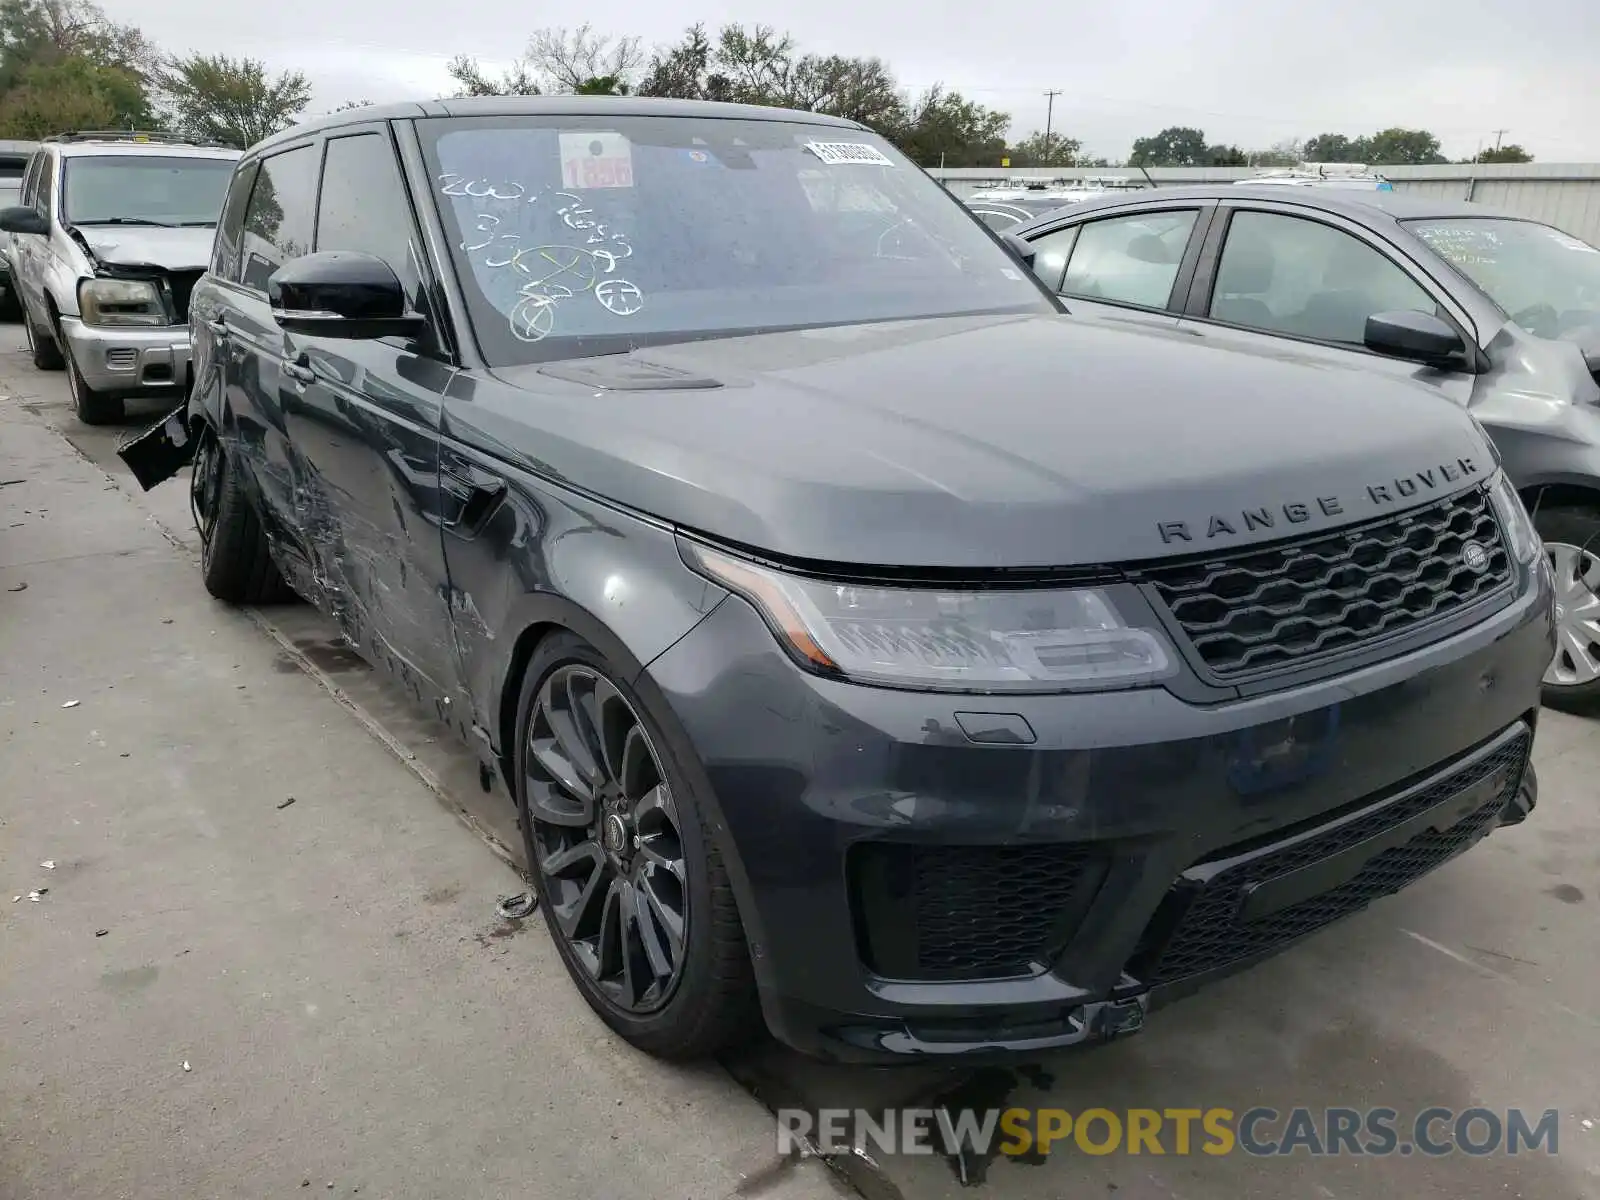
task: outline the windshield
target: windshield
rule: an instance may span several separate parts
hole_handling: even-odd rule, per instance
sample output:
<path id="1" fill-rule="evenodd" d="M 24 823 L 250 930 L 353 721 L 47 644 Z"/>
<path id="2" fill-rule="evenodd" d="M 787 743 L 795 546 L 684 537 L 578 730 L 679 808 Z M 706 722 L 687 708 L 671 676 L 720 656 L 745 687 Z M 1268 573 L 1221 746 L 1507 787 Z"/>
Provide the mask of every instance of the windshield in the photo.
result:
<path id="1" fill-rule="evenodd" d="M 1513 321 L 1537 336 L 1556 338 L 1570 330 L 1600 321 L 1600 250 L 1551 226 L 1516 219 L 1466 218 L 1407 221 L 1409 228 L 1438 254 L 1487 294 Z"/>
<path id="2" fill-rule="evenodd" d="M 948 315 L 1057 310 L 1052 300 L 948 193 L 874 134 L 813 124 L 700 118 L 552 116 L 418 121 L 436 195 L 480 343 L 495 365 L 624 351 L 642 345 L 765 331 Z"/>
<path id="3" fill-rule="evenodd" d="M 101 155 L 68 158 L 64 166 L 61 206 L 65 222 L 78 225 L 117 223 L 180 226 L 203 226 L 216 224 L 235 164 L 233 159 L 143 155 Z"/>

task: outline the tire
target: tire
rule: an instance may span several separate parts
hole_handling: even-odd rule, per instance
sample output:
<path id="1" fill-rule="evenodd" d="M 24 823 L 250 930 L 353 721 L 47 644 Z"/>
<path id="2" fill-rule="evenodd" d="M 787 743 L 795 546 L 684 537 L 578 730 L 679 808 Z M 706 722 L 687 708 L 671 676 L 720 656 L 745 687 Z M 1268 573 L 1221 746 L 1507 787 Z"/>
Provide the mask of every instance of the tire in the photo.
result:
<path id="1" fill-rule="evenodd" d="M 75 414 L 85 425 L 103 425 L 122 421 L 126 415 L 123 398 L 119 395 L 95 391 L 89 387 L 76 363 L 70 344 L 63 343 L 62 356 L 67 376 L 68 388 Z"/>
<path id="2" fill-rule="evenodd" d="M 729 879 L 718 849 L 706 830 L 700 803 L 671 752 L 661 719 L 598 650 L 571 632 L 560 631 L 543 639 L 525 672 L 518 707 L 514 787 L 529 869 L 547 926 L 568 973 L 588 1004 L 611 1029 L 641 1050 L 664 1059 L 684 1061 L 707 1057 L 741 1044 L 760 1029 L 760 1010 L 745 937 Z M 592 680 L 593 711 L 602 715 L 581 730 L 609 729 L 622 769 L 608 773 L 623 782 L 620 799 L 600 800 L 586 809 L 541 766 L 559 740 L 547 737 L 553 696 L 577 697 Z M 616 843 L 635 865 L 620 867 L 610 859 L 610 877 L 649 914 L 669 911 L 674 893 L 683 897 L 680 952 L 672 956 L 662 920 L 649 916 L 656 946 L 673 961 L 676 973 L 667 984 L 649 958 L 643 920 L 621 921 L 622 939 L 611 944 L 638 948 L 632 973 L 606 981 L 605 916 L 631 912 L 597 884 L 586 889 L 585 865 L 598 874 L 608 869 L 600 857 L 574 859 L 578 879 L 551 874 L 544 865 L 557 860 L 560 845 L 571 843 L 587 854 L 606 856 Z M 566 823 L 536 822 L 533 793 L 545 798 L 537 812 L 551 813 L 556 799 L 571 804 Z M 684 886 L 677 888 L 672 872 L 654 868 L 676 848 Z M 607 843 L 602 833 L 615 815 L 622 815 L 624 834 Z M 655 1001 L 632 1006 L 622 998 L 630 992 L 649 997 L 651 987 L 658 990 Z M 656 801 L 631 803 L 629 792 L 656 780 L 644 794 Z M 543 761 L 531 749 L 536 732 L 546 750 Z M 595 818 L 588 827 L 575 824 L 585 810 Z M 631 719 L 644 736 L 642 745 L 633 741 Z M 587 893 L 600 898 L 588 904 L 573 898 Z M 676 825 L 676 843 L 660 831 Z M 580 721 L 566 727 L 581 738 Z M 651 907 L 651 896 L 664 897 L 665 904 Z M 585 911 L 601 919 L 584 923 Z M 580 935 L 594 931 L 593 945 Z M 632 986 L 648 977 L 649 988 Z M 651 770 L 639 763 L 648 754 Z"/>
<path id="3" fill-rule="evenodd" d="M 1535 523 L 1556 576 L 1558 648 L 1541 690 L 1545 706 L 1582 715 L 1600 711 L 1600 510 L 1575 507 L 1541 508 L 1535 515 Z"/>
<path id="4" fill-rule="evenodd" d="M 62 369 L 64 363 L 59 348 L 50 333 L 41 333 L 24 306 L 22 318 L 28 347 L 35 367 L 41 370 L 51 371 Z"/>
<path id="5" fill-rule="evenodd" d="M 202 574 L 206 590 L 215 598 L 234 605 L 264 605 L 290 601 L 294 596 L 271 558 L 267 536 L 240 479 L 237 467 L 209 426 L 199 437 L 191 484 L 191 502 L 202 544 Z"/>

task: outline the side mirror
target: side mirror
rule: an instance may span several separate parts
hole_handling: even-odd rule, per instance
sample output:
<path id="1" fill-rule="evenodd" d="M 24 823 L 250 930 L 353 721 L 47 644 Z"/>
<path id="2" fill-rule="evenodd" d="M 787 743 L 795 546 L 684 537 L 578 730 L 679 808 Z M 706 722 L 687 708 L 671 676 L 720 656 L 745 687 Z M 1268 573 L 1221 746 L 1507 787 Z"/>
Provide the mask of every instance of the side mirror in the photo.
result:
<path id="1" fill-rule="evenodd" d="M 414 336 L 422 331 L 425 319 L 408 309 L 404 288 L 392 268 L 381 259 L 361 252 L 325 251 L 299 257 L 277 269 L 268 279 L 267 290 L 274 320 L 285 330 L 318 336 L 365 340 L 391 336 Z"/>
<path id="2" fill-rule="evenodd" d="M 1408 310 L 1371 314 L 1365 322 L 1364 345 L 1370 350 L 1387 356 L 1415 361 L 1438 368 L 1460 367 L 1464 364 L 1467 348 L 1462 337 L 1454 327 L 1432 313 Z"/>
<path id="3" fill-rule="evenodd" d="M 1008 250 L 1026 267 L 1031 270 L 1036 257 L 1036 250 L 1031 244 L 1012 232 L 1005 232 L 1000 235 Z"/>
<path id="4" fill-rule="evenodd" d="M 0 210 L 0 231 L 22 234 L 48 235 L 50 230 L 48 219 L 36 210 L 25 206 L 14 206 Z"/>

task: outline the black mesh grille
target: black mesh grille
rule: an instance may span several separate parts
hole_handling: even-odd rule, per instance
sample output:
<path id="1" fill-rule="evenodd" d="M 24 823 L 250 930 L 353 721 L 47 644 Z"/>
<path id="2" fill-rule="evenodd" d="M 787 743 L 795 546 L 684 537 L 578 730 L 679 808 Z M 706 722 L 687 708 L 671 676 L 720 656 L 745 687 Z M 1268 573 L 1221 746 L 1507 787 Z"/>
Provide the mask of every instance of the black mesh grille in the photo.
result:
<path id="1" fill-rule="evenodd" d="M 1223 679 L 1313 662 L 1419 626 L 1463 608 L 1510 583 L 1511 564 L 1486 492 L 1477 489 L 1388 520 L 1225 557 L 1151 568 L 1141 576 L 1155 587 L 1208 669 Z M 1474 568 L 1463 553 L 1470 542 L 1484 550 L 1486 558 Z"/>
<path id="2" fill-rule="evenodd" d="M 171 290 L 178 323 L 186 324 L 188 320 L 191 291 L 205 272 L 199 270 L 169 272 L 168 279 Z"/>
<path id="3" fill-rule="evenodd" d="M 1143 948 L 1129 966 L 1129 973 L 1153 986 L 1186 978 L 1265 952 L 1314 931 L 1414 882 L 1470 845 L 1495 824 L 1518 787 L 1531 747 L 1531 738 L 1524 733 L 1462 769 L 1398 801 L 1372 809 L 1317 836 L 1306 838 L 1221 872 L 1202 887 L 1181 881 L 1156 916 Z M 1429 829 L 1370 858 L 1353 878 L 1327 891 L 1249 922 L 1239 916 L 1248 885 L 1273 879 L 1328 858 L 1378 836 L 1498 774 L 1505 773 L 1501 787 L 1475 811 L 1444 831 Z"/>
<path id="4" fill-rule="evenodd" d="M 868 843 L 857 846 L 851 854 L 852 895 L 864 957 L 872 970 L 887 977 L 938 980 L 1001 978 L 1033 973 L 1060 949 L 1092 897 L 1103 871 L 1103 861 L 1085 845 L 974 846 Z"/>

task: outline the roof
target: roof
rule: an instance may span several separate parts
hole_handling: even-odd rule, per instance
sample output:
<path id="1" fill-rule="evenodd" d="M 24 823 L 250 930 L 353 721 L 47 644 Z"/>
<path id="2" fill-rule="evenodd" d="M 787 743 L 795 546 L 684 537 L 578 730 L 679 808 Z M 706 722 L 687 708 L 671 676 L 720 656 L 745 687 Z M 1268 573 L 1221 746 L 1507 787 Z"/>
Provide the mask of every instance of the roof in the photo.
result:
<path id="1" fill-rule="evenodd" d="M 1257 199 L 1324 210 L 1370 225 L 1378 212 L 1396 220 L 1461 217 L 1525 219 L 1499 209 L 1472 202 L 1397 191 L 1331 188 L 1318 188 L 1222 183 L 1157 188 L 1139 195 L 1140 201 L 1175 199 L 1217 200 L 1230 199 Z M 1089 200 L 1074 206 L 1075 214 L 1129 203 L 1129 195 L 1113 193 L 1106 197 Z"/>
<path id="2" fill-rule="evenodd" d="M 252 153 L 316 133 L 345 126 L 380 121 L 446 117 L 559 117 L 570 116 L 677 117 L 707 119 L 789 121 L 853 130 L 866 129 L 861 123 L 814 112 L 753 105 L 646 97 L 557 95 L 471 97 L 365 106 L 333 113 L 292 127 L 250 148 Z"/>
<path id="3" fill-rule="evenodd" d="M 64 158 L 92 156 L 97 157 L 115 156 L 209 158 L 232 160 L 240 157 L 242 153 L 234 148 L 173 141 L 151 142 L 138 142 L 107 139 L 47 143 Z"/>

